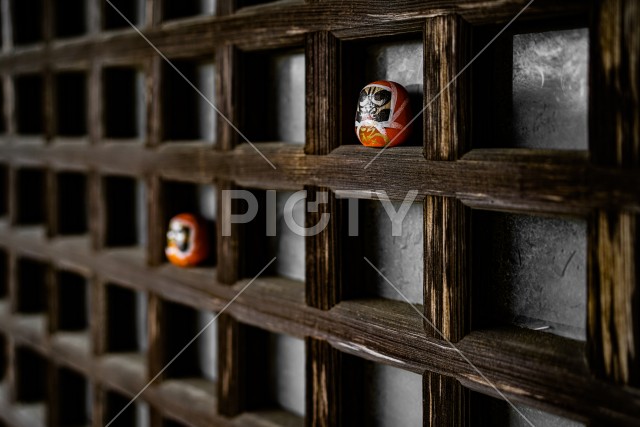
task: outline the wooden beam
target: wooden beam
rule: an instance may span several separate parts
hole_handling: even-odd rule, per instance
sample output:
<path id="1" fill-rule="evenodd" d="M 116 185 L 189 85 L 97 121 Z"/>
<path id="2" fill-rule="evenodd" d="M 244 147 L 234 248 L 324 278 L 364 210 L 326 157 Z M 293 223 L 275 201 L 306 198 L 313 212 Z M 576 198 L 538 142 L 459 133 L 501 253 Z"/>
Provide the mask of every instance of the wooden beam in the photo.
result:
<path id="1" fill-rule="evenodd" d="M 431 372 L 426 372 L 423 376 L 423 422 L 424 426 L 469 426 L 469 390 L 460 384 L 460 382 L 453 378 Z"/>
<path id="2" fill-rule="evenodd" d="M 307 390 L 306 395 L 305 426 L 310 427 L 320 427 L 341 426 L 343 422 L 341 405 L 346 402 L 342 392 L 342 353 L 331 346 L 328 342 L 309 337 L 305 339 L 306 349 L 306 382 Z"/>
<path id="3" fill-rule="evenodd" d="M 588 355 L 591 367 L 595 374 L 621 384 L 639 386 L 640 382 L 640 326 L 637 319 L 640 308 L 640 277 L 637 270 L 640 258 L 640 225 L 637 213 L 625 210 L 603 209 L 592 214 L 589 223 L 588 287 Z M 637 2 L 622 0 L 605 0 L 595 4 L 595 15 L 591 38 L 590 152 L 592 163 L 632 170 L 637 174 L 640 167 L 640 6 Z"/>
<path id="4" fill-rule="evenodd" d="M 218 325 L 217 339 L 218 355 L 218 379 L 217 386 L 218 406 L 217 410 L 220 415 L 231 417 L 238 415 L 245 410 L 247 402 L 246 394 L 244 365 L 246 361 L 246 344 L 245 327 L 228 314 L 220 314 L 217 321 Z"/>
<path id="5" fill-rule="evenodd" d="M 425 330 L 428 336 L 452 342 L 458 342 L 469 332 L 470 316 L 469 279 L 470 211 L 459 199 L 429 195 L 424 198 L 424 300 Z M 424 155 L 427 160 L 446 162 L 459 160 L 467 151 L 469 138 L 468 124 L 470 116 L 469 99 L 469 78 L 464 74 L 460 74 L 470 57 L 470 30 L 468 24 L 457 15 L 445 15 L 427 19 L 424 34 Z M 425 401 L 423 422 L 425 426 L 462 425 L 468 416 L 468 391 L 456 379 L 432 372 L 425 372 L 423 397 Z"/>
<path id="6" fill-rule="evenodd" d="M 242 268 L 240 247 L 242 243 L 242 228 L 239 224 L 231 223 L 231 215 L 239 211 L 239 201 L 235 199 L 229 199 L 228 203 L 225 200 L 225 191 L 230 191 L 236 188 L 231 182 L 225 181 L 218 181 L 216 184 L 216 211 L 217 267 L 217 280 L 221 283 L 232 285 L 241 278 Z M 230 228 L 230 235 L 224 235 L 224 224 L 228 224 Z"/>
<path id="7" fill-rule="evenodd" d="M 341 57 L 340 42 L 330 31 L 307 33 L 306 40 L 306 131 L 305 154 L 326 155 L 340 145 L 341 113 L 340 105 L 341 75 Z"/>

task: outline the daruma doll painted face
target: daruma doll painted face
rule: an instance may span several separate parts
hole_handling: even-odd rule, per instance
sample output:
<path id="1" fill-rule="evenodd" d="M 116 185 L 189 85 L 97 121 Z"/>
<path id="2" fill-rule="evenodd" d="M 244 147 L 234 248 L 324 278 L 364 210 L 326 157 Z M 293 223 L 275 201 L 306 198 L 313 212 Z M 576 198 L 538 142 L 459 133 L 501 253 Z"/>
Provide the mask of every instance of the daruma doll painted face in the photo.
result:
<path id="1" fill-rule="evenodd" d="M 180 267 L 195 266 L 207 258 L 209 252 L 209 248 L 205 223 L 192 214 L 184 213 L 173 217 L 170 221 L 167 233 L 167 243 L 165 253 L 170 262 Z"/>
<path id="2" fill-rule="evenodd" d="M 391 81 L 375 81 L 364 87 L 360 93 L 358 103 L 355 122 L 355 129 L 357 137 L 364 146 L 374 147 L 397 146 L 405 141 L 410 136 L 411 126 L 406 127 L 412 118 L 408 93 L 402 85 Z"/>

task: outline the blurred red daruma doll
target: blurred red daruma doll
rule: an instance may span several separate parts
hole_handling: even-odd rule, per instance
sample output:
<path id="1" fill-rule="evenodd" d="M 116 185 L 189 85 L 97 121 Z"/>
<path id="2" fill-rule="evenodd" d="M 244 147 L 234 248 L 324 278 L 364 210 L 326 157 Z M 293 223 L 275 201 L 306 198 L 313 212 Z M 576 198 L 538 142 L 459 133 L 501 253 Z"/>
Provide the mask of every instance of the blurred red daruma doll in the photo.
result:
<path id="1" fill-rule="evenodd" d="M 167 233 L 167 243 L 165 253 L 170 262 L 180 267 L 195 266 L 207 258 L 209 253 L 209 246 L 207 238 L 207 228 L 205 223 L 192 214 L 183 213 L 173 217 L 170 221 Z"/>
<path id="2" fill-rule="evenodd" d="M 404 129 L 412 118 L 408 94 L 405 88 L 400 84 L 390 81 L 375 81 L 364 87 L 360 93 L 358 103 L 355 122 L 355 129 L 357 137 L 363 145 L 370 147 L 396 146 L 402 143 L 411 135 L 411 125 Z"/>

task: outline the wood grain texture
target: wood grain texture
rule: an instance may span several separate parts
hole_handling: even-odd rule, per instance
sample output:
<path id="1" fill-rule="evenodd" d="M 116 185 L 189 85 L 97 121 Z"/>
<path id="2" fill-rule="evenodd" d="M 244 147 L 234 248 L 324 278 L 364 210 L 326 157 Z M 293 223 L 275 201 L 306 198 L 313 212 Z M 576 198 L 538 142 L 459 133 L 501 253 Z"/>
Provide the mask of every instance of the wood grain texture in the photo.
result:
<path id="1" fill-rule="evenodd" d="M 424 305 L 425 317 L 430 321 L 425 323 L 425 331 L 430 336 L 456 342 L 463 338 L 470 328 L 470 260 L 469 256 L 470 228 L 470 210 L 457 199 L 428 196 L 424 203 L 424 274 L 425 278 L 424 291 Z"/>
<path id="2" fill-rule="evenodd" d="M 165 352 L 166 345 L 165 340 L 166 336 L 164 332 L 164 326 L 167 321 L 165 313 L 163 300 L 157 295 L 150 293 L 148 297 L 148 305 L 147 309 L 148 313 L 147 319 L 148 337 L 149 342 L 147 356 L 147 367 L 146 378 L 149 380 L 155 377 L 165 366 L 167 360 Z M 164 374 L 160 374 L 153 383 L 157 384 L 164 380 Z"/>
<path id="3" fill-rule="evenodd" d="M 217 249 L 217 279 L 220 283 L 233 284 L 241 277 L 241 253 L 242 229 L 239 224 L 231 222 L 231 215 L 238 212 L 240 205 L 239 200 L 235 199 L 229 197 L 228 204 L 225 200 L 225 191 L 230 191 L 238 188 L 230 182 L 226 181 L 218 181 L 216 185 L 216 199 L 218 202 L 216 206 L 217 212 L 215 217 L 219 219 L 216 223 Z M 230 235 L 224 235 L 223 230 L 223 224 L 229 224 L 230 230 Z"/>
<path id="4" fill-rule="evenodd" d="M 308 305 L 323 310 L 329 310 L 343 299 L 342 290 L 342 239 L 343 201 L 339 200 L 330 189 L 322 187 L 306 187 L 307 193 L 307 208 L 305 218 L 305 227 L 309 229 L 322 223 L 323 219 L 328 215 L 329 221 L 325 228 L 317 234 L 305 237 L 306 279 L 305 297 Z M 319 203 L 314 206 L 321 199 L 320 193 L 326 196 L 327 203 Z"/>
<path id="5" fill-rule="evenodd" d="M 145 183 L 146 187 L 147 221 L 147 227 L 148 239 L 146 251 L 147 262 L 151 266 L 157 266 L 162 264 L 166 259 L 164 254 L 166 238 L 165 209 L 165 198 L 162 182 L 159 177 L 152 175 L 146 178 Z"/>
<path id="6" fill-rule="evenodd" d="M 626 212 L 618 213 L 600 211 L 594 215 L 589 224 L 589 241 L 591 249 L 588 256 L 589 270 L 588 307 L 588 329 L 589 355 L 591 366 L 596 373 L 619 383 L 636 385 L 640 384 L 640 367 L 638 358 L 640 354 L 640 334 L 637 317 L 640 310 L 640 296 L 638 292 L 638 279 L 637 272 L 640 232 L 637 215 Z"/>
<path id="7" fill-rule="evenodd" d="M 155 1 L 152 13 L 153 26 L 145 29 L 145 34 L 153 44 L 169 57 L 192 57 L 209 53 L 220 46 L 234 44 L 241 48 L 256 49 L 275 48 L 302 44 L 305 33 L 321 31 L 343 32 L 342 36 L 354 39 L 371 36 L 372 29 L 380 28 L 381 35 L 396 34 L 417 23 L 422 23 L 426 18 L 443 14 L 459 14 L 473 24 L 498 24 L 507 22 L 524 7 L 524 2 L 513 2 L 474 0 L 461 3 L 453 0 L 369 1 L 362 0 L 347 2 L 333 0 L 326 2 L 309 3 L 280 1 L 258 7 L 248 8 L 232 15 L 184 21 L 181 25 L 161 24 L 155 6 L 160 3 Z M 0 56 L 0 70 L 25 70 L 29 68 L 41 68 L 47 63 L 62 64 L 92 55 L 108 59 L 118 58 L 137 61 L 142 57 L 155 56 L 155 51 L 132 28 L 116 32 L 84 36 L 72 41 L 59 41 L 46 48 L 42 44 L 9 56 Z M 588 13 L 589 4 L 579 0 L 564 1 L 561 5 L 552 0 L 539 0 L 526 10 L 521 19 L 538 19 Z"/>
<path id="8" fill-rule="evenodd" d="M 246 355 L 244 350 L 245 344 L 244 327 L 236 320 L 232 317 L 226 314 L 221 314 L 218 318 L 218 379 L 218 405 L 217 412 L 222 415 L 230 417 L 235 416 L 242 412 L 245 408 L 246 404 L 245 373 L 243 367 Z"/>
<path id="9" fill-rule="evenodd" d="M 237 132 L 229 123 L 242 128 L 240 121 L 240 113 L 238 109 L 237 103 L 241 97 L 241 83 L 239 78 L 241 70 L 241 56 L 237 48 L 232 45 L 225 45 L 215 50 L 215 64 L 217 76 L 216 81 L 216 106 L 221 114 L 216 116 L 217 124 L 216 146 L 219 150 L 226 151 L 230 150 L 243 140 Z M 222 116 L 226 117 L 226 121 Z"/>
<path id="10" fill-rule="evenodd" d="M 470 90 L 468 74 L 461 72 L 470 60 L 471 43 L 469 26 L 457 15 L 445 15 L 428 19 L 425 24 L 424 39 L 424 120 L 424 143 L 425 157 L 429 160 L 458 160 L 469 148 L 469 138 L 468 123 L 470 123 L 470 111 L 469 104 Z"/>
<path id="11" fill-rule="evenodd" d="M 90 286 L 89 299 L 91 314 L 89 317 L 89 326 L 91 337 L 91 350 L 93 355 L 100 356 L 107 352 L 107 340 L 108 310 L 107 303 L 106 284 L 101 280 L 97 278 L 93 278 L 88 281 L 88 285 Z"/>
<path id="12" fill-rule="evenodd" d="M 158 56 L 153 56 L 150 60 L 146 62 L 145 87 L 145 96 L 147 120 L 146 119 L 147 126 L 146 133 L 147 137 L 145 143 L 146 147 L 155 147 L 161 144 L 163 133 L 162 106 L 162 83 L 163 75 L 162 70 L 163 60 Z"/>
<path id="13" fill-rule="evenodd" d="M 589 222 L 588 289 L 588 354 L 592 369 L 597 374 L 617 383 L 640 386 L 640 327 L 638 323 L 640 308 L 639 279 L 637 271 L 640 259 L 638 215 L 625 209 L 601 209 L 592 215 Z M 635 2 L 619 0 L 607 0 L 597 4 L 591 43 L 591 57 L 590 148 L 591 160 L 595 163 L 634 171 L 637 175 L 640 164 L 640 6 Z"/>
<path id="14" fill-rule="evenodd" d="M 341 129 L 340 122 L 340 92 L 341 88 L 340 55 L 340 42 L 333 34 L 327 31 L 306 34 L 306 41 L 306 130 L 305 153 L 310 154 L 323 155 L 327 154 L 339 146 Z"/>
<path id="15" fill-rule="evenodd" d="M 424 415 L 423 413 L 424 426 L 466 426 L 470 425 L 469 410 L 469 390 L 464 388 L 456 379 L 430 372 L 426 372 L 423 376 Z"/>
<path id="16" fill-rule="evenodd" d="M 622 167 L 638 168 L 640 164 L 640 75 L 640 7 L 635 1 L 617 0 L 607 0 L 598 3 L 594 20 L 594 28 L 591 33 L 590 70 L 591 74 L 590 125 L 590 146 L 591 160 L 595 163 L 608 166 L 615 165 Z"/>
<path id="17" fill-rule="evenodd" d="M 87 181 L 88 193 L 88 216 L 91 247 L 94 250 L 100 250 L 105 247 L 106 239 L 106 196 L 102 176 L 95 172 L 90 172 Z"/>
<path id="18" fill-rule="evenodd" d="M 95 170 L 103 174 L 120 174 L 140 176 L 157 174 L 167 178 L 206 184 L 216 179 L 232 181 L 241 186 L 260 189 L 301 189 L 306 185 L 328 187 L 332 189 L 356 192 L 371 189 L 372 185 L 385 189 L 392 200 L 403 200 L 409 190 L 417 189 L 419 201 L 426 195 L 456 197 L 474 208 L 556 214 L 586 215 L 595 208 L 618 209 L 640 212 L 640 176 L 633 170 L 591 165 L 583 152 L 554 153 L 549 151 L 504 149 L 473 150 L 458 161 L 445 162 L 425 160 L 420 147 L 395 147 L 386 151 L 363 173 L 352 173 L 363 168 L 379 153 L 357 145 L 342 146 L 323 156 L 304 155 L 303 149 L 286 143 L 260 143 L 258 147 L 276 166 L 276 171 L 248 144 L 242 144 L 229 153 L 212 150 L 209 145 L 167 144 L 156 150 L 146 150 L 138 144 L 107 144 L 98 147 L 68 144 L 47 147 L 25 144 L 8 145 L 0 149 L 0 160 L 15 165 L 53 165 L 60 170 Z"/>
<path id="19" fill-rule="evenodd" d="M 305 426 L 310 427 L 342 426 L 341 407 L 344 403 L 341 385 L 342 377 L 342 358 L 341 353 L 326 342 L 308 336 L 305 340 L 306 368 L 306 411 Z"/>
<path id="20" fill-rule="evenodd" d="M 48 237 L 54 237 L 58 235 L 59 229 L 59 218 L 58 195 L 58 185 L 56 173 L 48 169 L 45 173 L 44 183 L 45 187 L 44 195 L 45 199 L 45 207 L 46 211 L 45 216 L 46 232 Z"/>

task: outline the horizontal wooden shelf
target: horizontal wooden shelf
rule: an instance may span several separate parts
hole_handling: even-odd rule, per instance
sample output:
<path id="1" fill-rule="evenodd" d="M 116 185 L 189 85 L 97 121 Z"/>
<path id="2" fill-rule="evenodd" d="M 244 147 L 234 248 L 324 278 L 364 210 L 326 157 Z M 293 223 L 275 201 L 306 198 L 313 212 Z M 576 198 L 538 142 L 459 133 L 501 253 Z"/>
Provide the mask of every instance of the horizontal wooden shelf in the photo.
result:
<path id="1" fill-rule="evenodd" d="M 421 318 L 410 305 L 400 302 L 380 299 L 343 301 L 328 312 L 306 307 L 303 286 L 298 282 L 282 278 L 260 277 L 240 295 L 227 311 L 241 322 L 301 338 L 307 336 L 325 340 L 341 351 L 418 373 L 428 370 L 458 378 L 466 387 L 491 394 L 495 392 L 469 363 L 445 341 L 426 337 Z M 581 419 L 605 420 L 611 415 L 630 422 L 640 417 L 640 393 L 636 390 L 619 388 L 591 376 L 586 363 L 584 343 L 539 332 L 510 328 L 511 329 L 474 331 L 456 345 L 463 355 L 511 400 L 552 412 L 563 408 L 563 415 Z M 95 271 L 98 276 L 128 286 L 159 294 L 163 297 L 202 309 L 217 311 L 224 307 L 250 280 L 245 278 L 232 286 L 216 283 L 214 269 L 181 269 L 168 265 L 153 269 L 146 265 L 142 250 L 111 250 L 95 253 L 87 250 L 88 244 L 84 239 L 56 239 L 50 242 L 40 235 L 15 231 L 0 227 L 0 245 L 10 247 L 18 253 L 27 252 L 49 259 L 55 264 L 75 262 Z M 47 344 L 46 337 L 22 326 L 19 318 L 4 313 L 0 327 L 17 339 L 60 358 L 90 366 L 82 346 L 68 345 L 63 349 Z M 122 367 L 112 367 L 106 373 L 103 366 L 104 381 L 122 386 L 132 394 L 140 383 Z M 69 352 L 77 352 L 77 357 L 69 357 Z"/>
<path id="2" fill-rule="evenodd" d="M 121 174 L 142 177 L 155 173 L 166 179 L 206 183 L 219 179 L 233 181 L 242 186 L 265 189 L 295 190 L 310 185 L 326 187 L 357 197 L 368 197 L 368 190 L 384 189 L 391 198 L 402 200 L 410 190 L 418 190 L 418 200 L 427 195 L 455 196 L 474 208 L 496 210 L 522 211 L 555 214 L 584 215 L 595 209 L 624 209 L 640 212 L 640 175 L 634 171 L 615 168 L 605 168 L 591 165 L 585 152 L 517 149 L 491 149 L 473 150 L 457 162 L 425 161 L 420 147 L 398 147 L 386 150 L 365 170 L 379 151 L 356 145 L 342 146 L 325 156 L 305 155 L 301 146 L 284 143 L 260 143 L 255 145 L 276 166 L 274 170 L 249 144 L 242 144 L 231 152 L 220 152 L 205 144 L 165 144 L 156 149 L 146 149 L 140 144 L 115 144 L 86 146 L 72 144 L 41 146 L 14 144 L 0 146 L 0 161 L 17 165 L 38 165 L 59 170 L 96 170 L 103 174 Z M 354 169 L 364 173 L 353 174 Z"/>
<path id="3" fill-rule="evenodd" d="M 523 8 L 525 2 L 505 2 L 500 0 L 446 1 L 424 1 L 420 0 L 383 2 L 355 1 L 345 3 L 337 0 L 318 2 L 301 2 L 281 1 L 257 7 L 246 8 L 231 16 L 215 17 L 202 17 L 171 21 L 153 29 L 141 28 L 145 35 L 154 45 L 168 57 L 211 56 L 216 46 L 232 43 L 246 49 L 266 49 L 297 45 L 302 46 L 305 33 L 316 31 L 334 31 L 340 38 L 349 39 L 380 36 L 390 33 L 421 31 L 423 23 L 427 18 L 437 14 L 458 13 L 473 24 L 497 24 L 509 21 Z M 87 56 L 96 56 L 106 63 L 127 59 L 133 63 L 138 63 L 144 58 L 155 54 L 154 49 L 133 29 L 109 31 L 67 40 L 56 40 L 48 49 L 42 44 L 19 48 L 9 53 L 0 55 L 0 72 L 25 72 L 43 68 L 49 64 L 53 67 L 88 66 L 89 62 Z M 552 0 L 539 0 L 526 10 L 521 19 L 546 19 L 573 14 L 588 15 L 589 3 L 578 0 L 565 1 L 561 6 Z M 360 24 L 354 28 L 354 21 Z"/>

